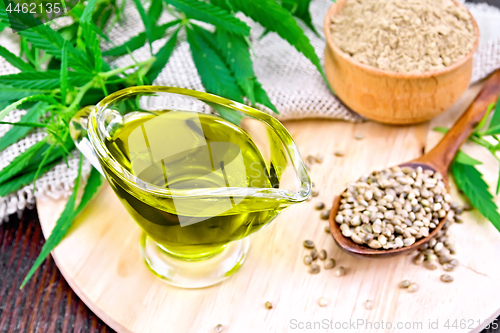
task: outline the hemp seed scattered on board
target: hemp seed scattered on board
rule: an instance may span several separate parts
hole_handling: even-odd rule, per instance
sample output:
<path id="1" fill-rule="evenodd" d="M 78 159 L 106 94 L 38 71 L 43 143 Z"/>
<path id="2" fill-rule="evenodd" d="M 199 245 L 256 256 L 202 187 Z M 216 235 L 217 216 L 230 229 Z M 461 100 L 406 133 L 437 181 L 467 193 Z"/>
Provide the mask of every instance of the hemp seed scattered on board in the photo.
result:
<path id="1" fill-rule="evenodd" d="M 315 205 L 315 209 L 317 210 L 321 210 L 325 208 L 325 206 L 323 202 L 319 202 Z"/>
<path id="2" fill-rule="evenodd" d="M 465 56 L 472 50 L 476 38 L 471 16 L 466 9 L 455 4 L 450 0 L 348 0 L 337 16 L 332 17 L 331 30 L 333 40 L 340 49 L 361 63 L 384 70 L 403 73 L 421 73 L 441 69 L 454 63 Z"/>
<path id="3" fill-rule="evenodd" d="M 400 287 L 400 288 L 404 289 L 409 287 L 411 283 L 409 280 L 404 280 L 402 281 L 401 281 L 399 285 Z"/>
<path id="4" fill-rule="evenodd" d="M 440 280 L 444 282 L 448 283 L 453 281 L 453 277 L 452 276 L 447 274 L 443 274 L 442 276 L 441 274 Z"/>
<path id="5" fill-rule="evenodd" d="M 411 283 L 407 289 L 409 293 L 413 293 L 418 291 L 419 289 L 419 288 L 418 284 L 414 283 Z"/>
<path id="6" fill-rule="evenodd" d="M 312 264 L 308 270 L 309 273 L 312 274 L 316 274 L 320 273 L 320 266 L 316 264 Z"/>
<path id="7" fill-rule="evenodd" d="M 329 303 L 327 299 L 322 297 L 323 298 L 319 298 L 318 301 L 318 305 L 322 307 L 326 307 L 328 304 Z"/>
<path id="8" fill-rule="evenodd" d="M 338 267 L 335 271 L 335 275 L 338 277 L 344 276 L 346 273 L 346 269 L 343 267 L 342 266 Z"/>

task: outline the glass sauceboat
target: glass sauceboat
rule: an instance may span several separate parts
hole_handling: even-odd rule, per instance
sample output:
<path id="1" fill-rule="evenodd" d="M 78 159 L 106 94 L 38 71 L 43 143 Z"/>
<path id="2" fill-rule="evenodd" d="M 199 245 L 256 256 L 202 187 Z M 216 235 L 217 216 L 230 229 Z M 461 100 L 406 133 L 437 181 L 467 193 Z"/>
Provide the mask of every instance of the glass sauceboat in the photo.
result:
<path id="1" fill-rule="evenodd" d="M 105 98 L 95 106 L 84 108 L 75 115 L 70 124 L 70 131 L 77 147 L 105 177 L 124 206 L 143 231 L 140 241 L 141 253 L 149 269 L 156 275 L 172 285 L 187 288 L 201 288 L 218 283 L 233 273 L 242 265 L 249 248 L 248 236 L 268 224 L 287 206 L 305 201 L 311 193 L 311 182 L 298 150 L 291 136 L 282 124 L 269 114 L 219 96 L 181 88 L 154 86 L 139 86 L 118 91 Z"/>

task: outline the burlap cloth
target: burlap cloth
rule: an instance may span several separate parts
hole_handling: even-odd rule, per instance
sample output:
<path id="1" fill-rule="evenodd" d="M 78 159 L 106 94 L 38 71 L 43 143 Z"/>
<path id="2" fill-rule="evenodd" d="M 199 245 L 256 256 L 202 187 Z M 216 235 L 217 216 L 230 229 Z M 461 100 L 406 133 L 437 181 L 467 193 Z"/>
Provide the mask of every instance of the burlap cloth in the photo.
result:
<path id="1" fill-rule="evenodd" d="M 275 34 L 271 33 L 259 40 L 263 28 L 252 21 L 244 18 L 252 28 L 252 41 L 254 53 L 254 66 L 256 75 L 280 113 L 277 117 L 281 120 L 313 118 L 323 118 L 350 121 L 359 121 L 363 119 L 347 109 L 331 94 L 314 66 L 290 45 Z M 18 191 L 0 199 L 0 223 L 7 220 L 10 215 L 16 213 L 20 214 L 25 208 L 33 206 L 36 198 L 57 198 L 69 196 L 73 187 L 77 172 L 78 161 L 76 152 L 69 160 L 69 168 L 62 162 L 43 175 L 36 183 L 36 189 L 33 196 L 33 184 L 28 185 Z M 481 32 L 481 42 L 474 59 L 474 67 L 471 82 L 475 82 L 485 77 L 500 66 L 500 9 L 484 4 L 466 4 L 479 24 Z M 186 42 L 182 42 L 177 47 L 167 65 L 158 77 L 154 84 L 188 88 L 202 91 L 204 90 L 190 55 L 189 47 Z M 118 44 L 124 42 L 144 29 L 139 16 L 133 5 L 129 4 L 125 10 L 125 24 L 114 28 L 110 34 L 111 40 Z M 322 62 L 325 43 L 322 26 L 324 16 L 332 0 L 315 0 L 311 5 L 313 23 L 322 37 L 318 37 L 306 28 L 304 28 Z M 45 136 L 45 132 L 37 130 L 15 144 L 0 152 L 0 170 L 9 164 L 15 157 Z M 0 44 L 14 52 L 18 52 L 16 36 L 7 28 L 0 36 Z M 0 74 L 15 73 L 19 71 L 0 57 Z M 137 61 L 146 60 L 150 56 L 147 46 L 133 52 L 133 56 Z M 116 66 L 125 66 L 133 63 L 129 55 L 113 60 L 112 64 Z M 25 110 L 15 110 L 4 119 L 7 121 L 19 121 Z M 153 43 L 154 53 L 165 43 L 165 38 Z M 10 125 L 0 125 L 0 138 L 10 129 Z M 90 166 L 87 160 L 84 164 L 84 175 L 88 174 Z M 104 45 L 105 49 L 113 45 Z M 59 21 L 54 24 L 65 24 Z M 167 16 L 160 20 L 168 20 Z"/>

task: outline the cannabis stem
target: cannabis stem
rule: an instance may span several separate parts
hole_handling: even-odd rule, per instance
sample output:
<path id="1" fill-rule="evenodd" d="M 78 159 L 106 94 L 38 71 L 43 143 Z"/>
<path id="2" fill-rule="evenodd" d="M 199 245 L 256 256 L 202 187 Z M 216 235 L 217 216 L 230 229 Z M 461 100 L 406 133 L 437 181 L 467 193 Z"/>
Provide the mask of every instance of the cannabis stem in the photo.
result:
<path id="1" fill-rule="evenodd" d="M 131 65 L 119 68 L 106 72 L 102 72 L 98 74 L 100 77 L 104 78 L 108 78 L 113 76 L 124 72 L 129 69 L 133 69 L 132 68 L 145 66 L 153 63 L 156 59 L 157 58 L 153 57 L 149 59 L 144 61 L 132 64 Z"/>

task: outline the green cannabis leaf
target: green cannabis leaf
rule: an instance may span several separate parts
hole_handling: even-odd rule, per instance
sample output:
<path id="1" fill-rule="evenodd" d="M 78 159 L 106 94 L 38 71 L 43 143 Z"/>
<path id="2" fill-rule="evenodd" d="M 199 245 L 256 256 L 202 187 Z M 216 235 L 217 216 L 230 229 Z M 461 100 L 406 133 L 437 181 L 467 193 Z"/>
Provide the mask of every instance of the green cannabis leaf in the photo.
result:
<path id="1" fill-rule="evenodd" d="M 215 32 L 215 40 L 213 40 L 222 57 L 228 65 L 235 78 L 238 85 L 253 106 L 259 103 L 278 113 L 277 109 L 271 102 L 266 92 L 263 90 L 254 73 L 252 59 L 251 61 L 250 51 L 246 42 L 232 33 L 220 28 Z"/>
<path id="2" fill-rule="evenodd" d="M 28 166 L 36 164 L 33 160 L 37 153 L 39 149 L 46 145 L 46 140 L 42 140 L 25 150 L 22 154 L 18 156 L 7 166 L 0 171 L 0 184 L 10 179 Z"/>
<path id="3" fill-rule="evenodd" d="M 477 208 L 481 213 L 485 217 L 500 231 L 500 216 L 498 212 L 498 208 L 491 193 L 490 194 L 488 184 L 483 180 L 482 175 L 476 166 L 483 163 L 460 150 L 459 150 L 451 166 L 451 171 L 456 184 L 469 200 L 473 206 Z M 489 105 L 483 118 L 479 123 L 469 138 L 469 140 L 484 147 L 489 150 L 493 157 L 500 163 L 500 158 L 496 155 L 500 148 L 500 139 L 496 135 L 498 130 L 500 119 L 500 97 L 497 102 Z M 444 127 L 435 127 L 434 130 L 443 133 L 447 133 L 448 129 Z M 497 182 L 496 193 L 498 195 L 500 188 L 500 167 L 499 170 L 499 177 Z M 489 136 L 491 140 L 484 139 Z"/>
<path id="4" fill-rule="evenodd" d="M 492 130 L 492 129 L 497 127 L 500 126 L 500 102 L 497 102 L 493 114 L 492 118 L 490 122 L 488 130 Z"/>
<path id="5" fill-rule="evenodd" d="M 39 170 L 34 170 L 22 174 L 13 178 L 8 181 L 1 184 L 0 187 L 0 196 L 5 196 L 10 193 L 19 189 L 20 188 L 33 182 L 36 174 Z M 45 172 L 49 170 L 60 161 L 56 161 L 46 165 L 41 169 L 41 172 Z"/>
<path id="6" fill-rule="evenodd" d="M 292 15 L 298 18 L 309 28 L 318 36 L 320 36 L 313 25 L 311 15 L 309 11 L 309 7 L 312 0 L 294 0 L 292 1 L 282 1 L 282 5 L 285 9 L 289 10 Z"/>
<path id="7" fill-rule="evenodd" d="M 3 150 L 12 144 L 16 142 L 22 138 L 30 131 L 30 127 L 20 126 L 13 126 L 4 136 L 0 137 L 0 150 Z M 27 123 L 34 122 L 38 120 L 42 117 L 43 113 L 47 106 L 47 104 L 43 102 L 38 102 L 28 109 L 26 114 L 20 118 L 20 122 Z"/>
<path id="8" fill-rule="evenodd" d="M 31 89 L 17 88 L 4 84 L 0 84 L 0 100 L 7 101 L 15 101 L 27 97 L 38 94 L 44 94 L 53 92 L 49 89 L 45 90 L 41 89 Z"/>
<path id="9" fill-rule="evenodd" d="M 489 187 L 483 179 L 481 174 L 473 165 L 465 164 L 456 161 L 452 165 L 452 174 L 457 185 L 469 199 L 472 205 L 478 209 L 484 217 L 485 216 L 500 232 L 500 216 L 498 212 L 498 208 L 493 199 L 494 199 L 489 191 Z"/>
<path id="10" fill-rule="evenodd" d="M 123 44 L 115 47 L 104 52 L 103 53 L 104 56 L 121 56 L 138 49 L 145 45 L 147 38 L 146 34 L 147 33 L 143 32 L 133 37 Z M 177 19 L 160 26 L 153 29 L 153 33 L 151 42 L 155 41 L 163 37 L 167 29 L 179 24 L 182 20 Z"/>
<path id="11" fill-rule="evenodd" d="M 184 13 L 187 17 L 208 23 L 232 32 L 238 34 L 249 36 L 250 32 L 250 27 L 245 23 L 227 11 L 215 5 L 203 1 L 195 0 L 164 0 L 169 4 L 175 7 Z"/>
<path id="12" fill-rule="evenodd" d="M 153 25 L 150 19 L 150 17 L 146 12 L 140 0 L 133 0 L 134 3 L 136 7 L 143 22 L 147 39 L 149 42 L 150 49 L 152 52 L 152 44 L 151 44 L 153 40 Z"/>
<path id="13" fill-rule="evenodd" d="M 81 180 L 81 173 L 83 161 L 83 155 L 80 155 L 80 159 L 78 173 L 72 193 L 63 211 L 49 237 L 44 244 L 40 253 L 35 262 L 23 281 L 20 288 L 23 288 L 32 276 L 36 270 L 42 263 L 49 254 L 51 250 L 57 246 L 62 239 L 67 233 L 72 224 L 73 219 L 74 219 L 97 191 L 101 183 L 101 175 L 93 168 L 91 172 L 83 193 L 80 203 L 75 210 L 76 200 Z"/>
<path id="14" fill-rule="evenodd" d="M 61 101 L 65 101 L 66 100 L 66 96 L 68 85 L 68 43 L 66 40 L 63 45 L 61 64 L 60 73 L 60 87 Z"/>
<path id="15" fill-rule="evenodd" d="M 230 71 L 224 62 L 203 38 L 204 35 L 201 28 L 193 24 L 190 28 L 186 29 L 187 35 L 187 40 L 189 44 L 194 62 L 203 84 L 206 90 L 211 93 L 229 98 L 239 102 L 243 102 L 240 91 Z"/>
<path id="16" fill-rule="evenodd" d="M 148 10 L 148 15 L 147 13 L 150 23 L 151 21 L 152 26 L 154 26 L 157 22 L 162 13 L 163 5 L 163 4 L 162 0 L 151 0 L 151 2 L 150 6 Z"/>
<path id="17" fill-rule="evenodd" d="M 80 23 L 84 23 L 83 24 L 92 22 L 91 21 L 92 15 L 92 13 L 96 5 L 97 0 L 89 0 L 89 1 L 83 12 L 80 17 Z"/>
<path id="18" fill-rule="evenodd" d="M 313 64 L 321 74 L 326 82 L 328 82 L 325 75 L 319 59 L 311 43 L 303 31 L 290 13 L 283 7 L 273 0 L 254 0 L 250 1 L 242 0 L 229 0 L 235 9 L 240 11 L 262 25 L 262 26 L 271 31 L 275 32 L 307 57 Z"/>
<path id="19" fill-rule="evenodd" d="M 167 63 L 174 49 L 177 42 L 177 37 L 179 29 L 175 31 L 175 32 L 165 45 L 161 48 L 155 56 L 155 62 L 151 66 L 145 76 L 151 84 L 156 78 Z"/>
<path id="20" fill-rule="evenodd" d="M 56 104 L 57 103 L 55 99 L 50 96 L 42 94 L 38 94 L 36 95 L 32 95 L 21 99 L 9 105 L 2 110 L 0 112 L 0 120 L 2 120 L 5 116 L 18 107 L 19 107 L 24 104 L 26 104 L 32 102 L 46 101 L 47 102 Z"/>
<path id="21" fill-rule="evenodd" d="M 460 150 L 457 154 L 454 161 L 456 163 L 463 164 L 471 166 L 478 165 L 482 164 L 482 162 L 475 159 L 465 153 Z"/>
<path id="22" fill-rule="evenodd" d="M 2 57 L 8 62 L 14 66 L 22 71 L 34 71 L 34 68 L 20 58 L 13 54 L 4 47 L 0 45 L 0 56 Z"/>
<path id="23" fill-rule="evenodd" d="M 26 89 L 49 90 L 55 89 L 60 86 L 61 72 L 58 70 L 48 70 L 44 72 L 22 72 L 15 74 L 3 75 L 1 80 L 2 84 L 11 86 L 10 87 Z M 87 73 L 68 71 L 66 75 L 68 80 L 73 85 L 79 86 L 84 84 L 91 80 L 92 76 Z"/>
<path id="24" fill-rule="evenodd" d="M 34 26 L 33 17 L 27 14 L 13 12 L 8 15 L 4 8 L 0 8 L 0 22 L 10 25 L 15 29 L 19 31 L 19 35 L 24 38 L 34 46 L 59 59 L 62 57 L 62 50 L 65 39 L 58 33 L 52 29 L 47 25 L 41 24 Z M 78 50 L 72 45 L 68 47 L 68 56 L 70 66 L 76 70 L 81 70 L 85 71 L 91 69 L 87 58 Z"/>
<path id="25" fill-rule="evenodd" d="M 229 64 L 229 67 L 233 74 L 239 86 L 252 103 L 252 105 L 256 103 L 254 91 L 254 81 L 255 76 L 253 71 L 252 62 L 248 48 L 248 46 L 245 41 L 239 38 L 232 33 L 224 29 L 218 29 L 216 30 L 215 41 L 224 59 L 225 63 Z"/>

